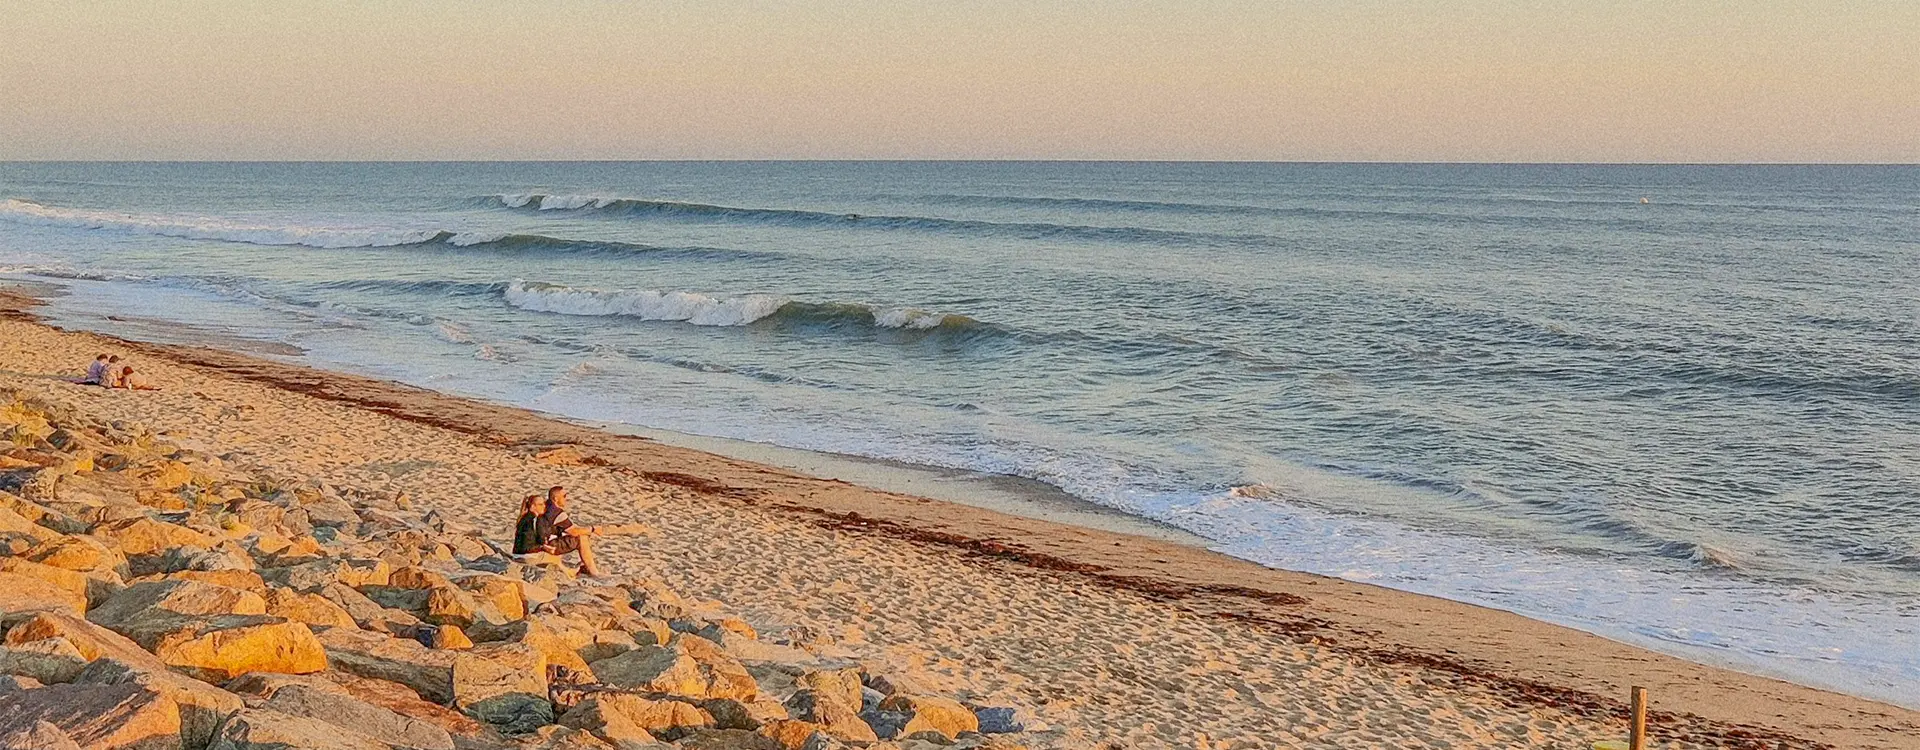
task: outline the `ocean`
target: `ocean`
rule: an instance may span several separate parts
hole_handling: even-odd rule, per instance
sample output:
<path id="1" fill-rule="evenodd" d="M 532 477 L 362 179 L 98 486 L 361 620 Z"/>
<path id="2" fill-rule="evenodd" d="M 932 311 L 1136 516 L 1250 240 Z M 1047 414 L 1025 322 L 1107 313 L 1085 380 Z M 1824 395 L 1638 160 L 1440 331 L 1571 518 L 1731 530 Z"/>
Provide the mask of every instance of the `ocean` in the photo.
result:
<path id="1" fill-rule="evenodd" d="M 59 324 L 158 341 L 205 343 L 591 420 L 1037 480 L 1090 502 L 1187 530 L 1240 558 L 1506 609 L 1694 659 L 1920 708 L 1920 168 L 1888 166 L 1650 166 L 928 162 L 611 163 L 0 163 L 0 273 L 64 286 L 45 313 Z"/>

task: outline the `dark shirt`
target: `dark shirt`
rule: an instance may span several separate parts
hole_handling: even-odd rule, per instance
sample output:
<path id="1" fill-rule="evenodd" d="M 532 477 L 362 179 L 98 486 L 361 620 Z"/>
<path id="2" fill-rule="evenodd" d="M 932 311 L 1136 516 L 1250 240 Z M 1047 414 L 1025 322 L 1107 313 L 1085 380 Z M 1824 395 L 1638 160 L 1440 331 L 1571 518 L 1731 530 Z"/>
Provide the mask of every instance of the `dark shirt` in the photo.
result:
<path id="1" fill-rule="evenodd" d="M 550 504 L 543 514 L 523 513 L 516 525 L 513 550 L 515 554 L 527 554 L 546 550 L 552 541 L 564 535 L 574 524 L 566 512 Z"/>

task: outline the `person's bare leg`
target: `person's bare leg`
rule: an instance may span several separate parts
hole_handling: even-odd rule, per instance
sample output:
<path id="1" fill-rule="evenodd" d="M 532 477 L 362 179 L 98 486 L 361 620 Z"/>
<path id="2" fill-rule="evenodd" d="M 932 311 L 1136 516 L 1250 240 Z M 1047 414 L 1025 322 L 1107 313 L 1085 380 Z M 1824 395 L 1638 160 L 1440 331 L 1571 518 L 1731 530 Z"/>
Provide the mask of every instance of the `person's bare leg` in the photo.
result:
<path id="1" fill-rule="evenodd" d="M 587 535 L 582 535 L 578 537 L 581 562 L 581 571 L 586 575 L 596 578 L 600 575 L 592 548 L 591 537 Z"/>

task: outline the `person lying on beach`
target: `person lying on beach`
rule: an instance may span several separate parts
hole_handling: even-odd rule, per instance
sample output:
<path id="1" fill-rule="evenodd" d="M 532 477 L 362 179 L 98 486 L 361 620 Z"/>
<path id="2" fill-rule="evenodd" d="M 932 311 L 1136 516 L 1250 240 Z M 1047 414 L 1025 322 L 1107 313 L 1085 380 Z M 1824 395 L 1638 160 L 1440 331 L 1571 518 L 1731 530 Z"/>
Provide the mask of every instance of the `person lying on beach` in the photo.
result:
<path id="1" fill-rule="evenodd" d="M 523 500 L 521 517 L 516 525 L 514 554 L 542 552 L 561 556 L 578 551 L 581 559 L 580 573 L 595 578 L 599 573 L 590 538 L 600 532 L 597 527 L 575 525 L 565 510 L 566 496 L 564 488 L 556 486 L 549 489 L 546 496 L 530 495 Z"/>
<path id="2" fill-rule="evenodd" d="M 160 390 L 157 386 L 152 385 L 144 376 L 136 372 L 132 366 L 126 366 L 121 370 L 119 379 L 114 387 L 132 390 Z"/>
<path id="3" fill-rule="evenodd" d="M 102 353 L 98 355 L 94 361 L 89 364 L 84 377 L 76 382 L 85 385 L 105 385 L 109 363 L 109 354 Z"/>

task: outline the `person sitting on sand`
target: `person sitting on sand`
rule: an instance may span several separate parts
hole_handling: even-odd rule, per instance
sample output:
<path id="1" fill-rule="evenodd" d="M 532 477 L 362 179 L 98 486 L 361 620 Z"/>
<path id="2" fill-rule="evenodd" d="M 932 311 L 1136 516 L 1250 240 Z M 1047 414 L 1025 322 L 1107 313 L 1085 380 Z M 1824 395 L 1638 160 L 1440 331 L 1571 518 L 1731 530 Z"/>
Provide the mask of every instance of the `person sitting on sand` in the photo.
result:
<path id="1" fill-rule="evenodd" d="M 152 385 L 144 376 L 139 374 L 130 366 L 126 366 L 121 370 L 119 379 L 115 387 L 131 390 L 160 390 L 157 386 Z"/>
<path id="2" fill-rule="evenodd" d="M 567 496 L 563 487 L 556 486 L 549 489 L 546 496 L 531 495 L 523 500 L 522 513 L 516 527 L 514 547 L 514 554 L 541 552 L 562 556 L 577 551 L 581 559 L 580 574 L 597 578 L 599 572 L 593 552 L 590 538 L 601 533 L 600 527 L 575 525 L 566 512 Z"/>
<path id="3" fill-rule="evenodd" d="M 76 382 L 86 385 L 106 385 L 107 372 L 109 364 L 109 354 L 103 353 L 98 355 L 94 361 L 90 363 L 83 378 Z"/>
<path id="4" fill-rule="evenodd" d="M 105 387 L 112 388 L 120 387 L 124 376 L 124 369 L 128 366 L 121 364 L 121 358 L 117 355 L 113 355 L 108 358 L 100 384 Z"/>

